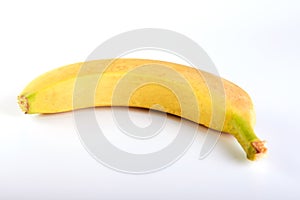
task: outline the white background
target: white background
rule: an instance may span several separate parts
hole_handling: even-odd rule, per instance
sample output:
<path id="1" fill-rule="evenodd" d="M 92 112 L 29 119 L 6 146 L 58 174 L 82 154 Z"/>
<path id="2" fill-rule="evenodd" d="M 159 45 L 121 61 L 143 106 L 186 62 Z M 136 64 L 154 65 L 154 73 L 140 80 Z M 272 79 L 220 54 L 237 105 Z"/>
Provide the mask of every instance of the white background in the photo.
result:
<path id="1" fill-rule="evenodd" d="M 12 1 L 0 2 L 0 55 L 1 62 L 0 85 L 0 199 L 10 200 L 17 199 L 175 199 L 300 199 L 299 183 L 300 173 L 299 145 L 300 135 L 299 125 L 300 45 L 300 2 L 291 0 L 279 1 L 250 1 L 230 0 L 192 1 L 186 0 L 179 3 L 175 1 L 80 1 Z M 184 156 L 172 166 L 153 174 L 133 175 L 116 172 L 100 164 L 90 156 L 82 145 L 75 129 L 72 113 L 49 115 L 24 115 L 17 106 L 16 97 L 28 83 L 38 75 L 56 67 L 84 60 L 100 44 L 114 35 L 137 28 L 150 28 L 148 27 L 169 29 L 186 35 L 203 47 L 215 63 L 221 76 L 241 86 L 250 94 L 255 104 L 257 116 L 256 134 L 268 142 L 269 152 L 267 157 L 257 162 L 251 162 L 245 159 L 245 155 L 233 137 L 222 135 L 213 152 L 204 160 L 198 160 L 204 133 L 199 132 L 199 136 Z M 147 123 L 147 113 L 133 112 L 132 117 L 138 123 Z M 109 121 L 110 108 L 96 110 L 99 117 Z M 167 125 L 176 127 L 176 119 L 170 118 Z M 171 142 L 167 136 L 162 137 L 166 145 Z M 152 58 L 151 54 L 143 53 L 144 58 Z M 167 55 L 157 59 L 168 60 Z"/>

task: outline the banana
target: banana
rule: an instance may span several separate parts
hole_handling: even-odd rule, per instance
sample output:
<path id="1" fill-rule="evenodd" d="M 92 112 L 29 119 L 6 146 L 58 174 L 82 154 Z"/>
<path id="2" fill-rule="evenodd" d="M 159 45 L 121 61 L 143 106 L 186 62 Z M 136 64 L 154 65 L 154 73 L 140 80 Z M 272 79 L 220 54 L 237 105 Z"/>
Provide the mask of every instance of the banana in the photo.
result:
<path id="1" fill-rule="evenodd" d="M 21 93 L 18 97 L 18 101 L 19 105 L 24 112 L 28 114 L 49 113 L 56 113 L 97 106 L 126 106 L 159 110 L 168 113 L 187 119 L 212 129 L 231 134 L 236 138 L 244 150 L 249 160 L 254 160 L 266 154 L 267 150 L 264 144 L 254 133 L 255 115 L 252 100 L 246 92 L 236 85 L 224 79 L 204 71 L 183 65 L 163 61 L 140 59 L 108 59 L 104 60 L 97 60 L 73 64 L 61 67 L 48 72 L 33 80 Z"/>

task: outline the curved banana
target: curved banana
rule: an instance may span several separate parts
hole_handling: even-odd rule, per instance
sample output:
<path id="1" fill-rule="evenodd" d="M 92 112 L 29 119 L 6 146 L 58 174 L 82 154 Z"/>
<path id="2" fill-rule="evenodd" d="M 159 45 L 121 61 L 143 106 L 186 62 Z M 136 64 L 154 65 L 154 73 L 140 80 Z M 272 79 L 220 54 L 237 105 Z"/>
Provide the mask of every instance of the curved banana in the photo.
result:
<path id="1" fill-rule="evenodd" d="M 267 149 L 264 144 L 255 134 L 253 129 L 255 122 L 255 115 L 252 102 L 248 94 L 243 90 L 234 84 L 226 80 L 206 72 L 190 67 L 178 64 L 163 61 L 139 59 L 106 59 L 73 64 L 52 70 L 40 76 L 31 82 L 22 92 L 18 97 L 18 101 L 21 108 L 24 112 L 29 114 L 40 113 L 55 113 L 69 111 L 77 109 L 98 106 L 127 106 L 154 109 L 162 111 L 188 119 L 212 129 L 232 134 L 238 141 L 246 153 L 248 159 L 254 160 L 266 153 Z M 155 106 L 159 103 L 159 107 Z"/>

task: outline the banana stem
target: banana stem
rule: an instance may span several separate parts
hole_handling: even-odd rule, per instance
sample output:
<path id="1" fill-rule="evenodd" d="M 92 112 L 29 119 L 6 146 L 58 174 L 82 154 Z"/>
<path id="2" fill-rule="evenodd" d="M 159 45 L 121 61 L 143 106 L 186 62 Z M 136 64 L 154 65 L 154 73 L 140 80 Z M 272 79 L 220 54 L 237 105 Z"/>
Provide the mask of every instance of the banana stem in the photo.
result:
<path id="1" fill-rule="evenodd" d="M 232 131 L 231 132 L 231 133 L 238 141 L 246 153 L 249 160 L 256 160 L 262 157 L 267 153 L 267 149 L 265 146 L 265 141 L 261 141 L 256 135 L 252 127 L 246 122 L 240 118 L 239 117 L 235 117 L 234 116 L 232 125 L 234 126 Z"/>

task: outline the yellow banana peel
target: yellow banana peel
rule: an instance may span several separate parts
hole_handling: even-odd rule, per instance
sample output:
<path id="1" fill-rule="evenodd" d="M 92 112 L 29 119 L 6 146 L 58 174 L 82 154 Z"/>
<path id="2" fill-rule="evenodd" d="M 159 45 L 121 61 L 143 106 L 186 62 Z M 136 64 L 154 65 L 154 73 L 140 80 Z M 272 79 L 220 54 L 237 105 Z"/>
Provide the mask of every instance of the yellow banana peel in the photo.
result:
<path id="1" fill-rule="evenodd" d="M 105 60 L 97 60 L 73 64 L 52 70 L 40 76 L 27 85 L 18 97 L 18 102 L 22 110 L 27 114 L 50 113 L 56 113 L 69 111 L 83 108 L 99 106 L 126 106 L 159 110 L 168 113 L 184 118 L 213 129 L 231 134 L 236 138 L 246 153 L 248 160 L 255 160 L 259 157 L 266 154 L 267 150 L 263 142 L 254 134 L 255 116 L 252 100 L 246 92 L 236 85 L 226 80 L 212 74 L 190 67 L 179 64 L 155 60 L 137 59 L 109 59 Z M 94 99 L 91 101 L 85 98 L 92 91 L 87 88 L 92 88 Z M 91 82 L 96 83 L 93 89 Z M 75 104 L 74 98 L 79 98 Z M 82 85 L 76 86 L 79 82 Z"/>

